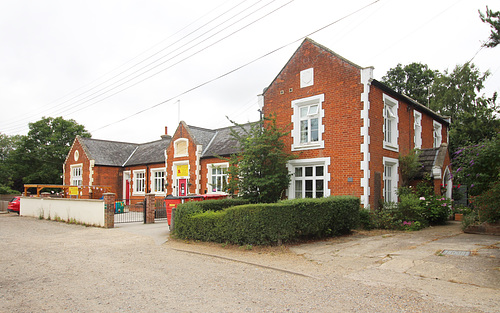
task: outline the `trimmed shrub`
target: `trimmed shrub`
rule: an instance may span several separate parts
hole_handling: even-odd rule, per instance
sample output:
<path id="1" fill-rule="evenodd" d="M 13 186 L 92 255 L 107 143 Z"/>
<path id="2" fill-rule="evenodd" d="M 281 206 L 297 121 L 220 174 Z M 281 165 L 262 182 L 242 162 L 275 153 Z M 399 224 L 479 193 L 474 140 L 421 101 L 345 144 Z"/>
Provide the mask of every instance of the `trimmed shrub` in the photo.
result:
<path id="1" fill-rule="evenodd" d="M 315 237 L 319 238 L 327 236 L 344 234 L 357 227 L 359 220 L 359 212 L 360 202 L 358 198 L 347 196 L 340 196 L 317 199 L 300 199 L 283 201 L 271 204 L 249 204 L 230 207 L 224 210 L 212 211 L 203 211 L 202 207 L 204 202 L 191 202 L 179 206 L 175 218 L 176 227 L 175 235 L 180 238 L 206 241 L 227 242 L 238 244 L 272 244 L 290 241 L 303 237 Z"/>

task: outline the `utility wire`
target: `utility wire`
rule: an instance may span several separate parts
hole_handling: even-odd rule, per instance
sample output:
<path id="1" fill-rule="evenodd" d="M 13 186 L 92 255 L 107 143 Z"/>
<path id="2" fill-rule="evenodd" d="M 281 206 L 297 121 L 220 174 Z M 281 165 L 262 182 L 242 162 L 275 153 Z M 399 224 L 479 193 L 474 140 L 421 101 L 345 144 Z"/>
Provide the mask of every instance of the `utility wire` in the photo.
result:
<path id="1" fill-rule="evenodd" d="M 49 108 L 45 108 L 31 116 L 25 117 L 16 121 L 9 122 L 3 125 L 17 124 L 35 117 L 40 113 L 54 109 L 79 97 L 118 77 L 123 74 L 148 60 L 169 48 L 173 45 L 169 44 L 167 47 L 163 48 L 135 64 L 122 71 L 108 79 L 85 91 L 76 95 L 69 99 L 63 102 Z M 103 78 L 107 75 L 114 72 L 128 64 L 142 55 L 163 43 L 173 37 L 210 14 L 222 6 L 231 1 L 227 1 L 191 23 L 184 27 L 165 39 L 158 43 L 126 62 L 114 69 L 102 75 L 96 79 L 85 85 L 72 91 L 61 97 L 48 103 L 49 104 L 56 102 L 88 86 L 89 86 Z M 183 39 L 184 39 L 228 13 L 249 0 L 244 0 L 205 23 L 172 44 L 178 43 Z"/>
<path id="2" fill-rule="evenodd" d="M 116 124 L 138 115 L 162 105 L 165 104 L 186 94 L 227 76 L 262 59 L 283 49 L 298 42 L 339 22 L 373 5 L 382 0 L 376 0 L 340 18 L 335 21 L 324 26 L 310 33 L 295 40 L 273 50 L 236 68 L 227 72 L 223 74 L 182 92 L 172 97 L 147 108 L 140 110 L 133 114 L 125 117 L 96 129 L 95 129 L 90 132 L 95 132 Z"/>
<path id="3" fill-rule="evenodd" d="M 149 79 L 170 68 L 178 64 L 203 51 L 221 41 L 246 28 L 295 0 L 292 0 L 267 14 L 232 33 L 215 42 L 183 59 L 145 78 L 115 92 L 97 101 L 83 107 L 82 105 L 98 98 L 112 91 L 133 81 L 134 80 L 158 67 L 190 50 L 232 26 L 259 11 L 277 0 L 273 0 L 259 8 L 246 15 L 235 22 L 198 43 L 193 45 L 165 61 L 129 79 L 124 82 L 113 87 L 112 88 L 100 93 L 93 97 L 74 106 L 70 106 L 57 114 L 66 113 L 69 115 L 78 112 L 113 96 Z M 247 8 L 239 12 L 228 19 L 212 28 L 196 38 L 197 39 L 213 30 L 249 9 Z M 177 49 L 168 54 L 170 54 L 181 48 L 177 48 Z M 125 77 L 128 77 L 137 72 L 137 71 Z M 157 62 L 160 58 L 150 64 Z M 76 107 L 81 107 L 78 109 L 74 110 Z M 106 90 L 104 88 L 99 91 Z M 114 85 L 112 84 L 106 88 Z M 94 95 L 98 92 L 91 94 Z M 261 0 L 256 3 L 263 1 Z M 72 112 L 67 113 L 68 111 Z"/>

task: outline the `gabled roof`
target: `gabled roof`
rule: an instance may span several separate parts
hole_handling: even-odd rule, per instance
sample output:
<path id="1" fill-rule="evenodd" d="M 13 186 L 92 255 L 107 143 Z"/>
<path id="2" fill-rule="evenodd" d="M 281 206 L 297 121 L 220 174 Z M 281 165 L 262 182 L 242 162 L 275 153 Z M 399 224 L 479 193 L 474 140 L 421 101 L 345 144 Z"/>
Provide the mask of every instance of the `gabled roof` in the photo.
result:
<path id="1" fill-rule="evenodd" d="M 110 166 L 122 166 L 139 145 L 137 144 L 111 141 L 88 138 L 81 137 L 77 137 L 89 159 L 94 160 L 95 165 Z"/>
<path id="2" fill-rule="evenodd" d="M 171 139 L 169 138 L 165 138 L 160 140 L 152 142 L 139 145 L 126 162 L 122 163 L 123 166 L 127 166 L 147 164 L 160 163 L 165 162 L 165 154 L 164 152 L 170 143 Z"/>
<path id="3" fill-rule="evenodd" d="M 277 79 L 287 67 L 291 61 L 292 60 L 294 59 L 303 46 L 307 43 L 309 43 L 328 53 L 345 62 L 359 69 L 363 69 L 364 68 L 347 59 L 334 52 L 334 51 L 322 45 L 307 37 L 303 40 L 301 44 L 294 53 L 284 66 L 280 71 L 276 77 L 274 78 L 269 86 L 264 89 L 263 93 L 265 93 L 269 88 Z"/>
<path id="4" fill-rule="evenodd" d="M 443 143 L 440 147 L 436 148 L 424 149 L 420 150 L 419 158 L 419 162 L 420 162 L 422 166 L 416 178 L 423 178 L 425 174 L 431 174 L 434 167 L 442 168 L 446 156 L 447 150 L 447 144 Z"/>

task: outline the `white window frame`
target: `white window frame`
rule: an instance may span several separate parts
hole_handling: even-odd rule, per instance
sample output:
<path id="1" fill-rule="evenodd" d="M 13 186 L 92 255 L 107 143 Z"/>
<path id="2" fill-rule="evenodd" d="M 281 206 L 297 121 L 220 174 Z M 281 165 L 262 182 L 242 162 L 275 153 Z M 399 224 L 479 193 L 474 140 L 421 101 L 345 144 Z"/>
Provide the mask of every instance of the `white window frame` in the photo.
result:
<path id="1" fill-rule="evenodd" d="M 383 162 L 384 170 L 383 179 L 384 185 L 383 189 L 384 201 L 387 202 L 397 202 L 398 200 L 397 195 L 397 191 L 399 183 L 399 163 L 398 159 L 383 157 Z M 387 168 L 390 168 L 390 175 L 387 174 Z"/>
<path id="2" fill-rule="evenodd" d="M 150 170 L 151 175 L 149 176 L 151 177 L 150 182 L 150 191 L 156 195 L 165 195 L 166 193 L 165 189 L 166 175 L 166 168 L 155 168 Z M 163 177 L 157 177 L 158 173 L 163 173 Z M 159 187 L 160 189 L 156 188 Z"/>
<path id="3" fill-rule="evenodd" d="M 441 146 L 442 142 L 442 126 L 439 122 L 433 121 L 433 139 L 434 141 L 433 146 L 434 148 L 438 148 Z"/>
<path id="4" fill-rule="evenodd" d="M 324 126 L 322 121 L 324 116 L 324 111 L 321 104 L 324 102 L 324 94 L 318 95 L 292 101 L 291 105 L 293 112 L 291 119 L 293 126 L 291 134 L 292 138 L 292 151 L 297 151 L 324 148 L 324 139 L 323 141 Z M 309 131 L 307 136 L 308 138 L 307 142 L 301 142 L 301 118 L 300 114 L 301 108 L 310 107 L 317 105 L 318 109 L 316 114 L 308 114 L 307 118 L 303 119 L 308 121 Z M 311 141 L 311 120 L 317 118 L 318 129 L 317 140 Z"/>
<path id="5" fill-rule="evenodd" d="M 185 157 L 189 156 L 189 140 L 186 138 L 180 138 L 174 141 L 174 157 Z M 179 151 L 179 147 L 178 147 L 180 143 L 185 143 L 186 147 L 185 153 L 184 151 Z"/>
<path id="6" fill-rule="evenodd" d="M 70 185 L 73 186 L 81 186 L 83 183 L 83 163 L 78 163 L 80 164 L 74 164 L 70 166 L 71 171 L 70 176 Z M 79 174 L 78 172 L 79 169 Z M 75 182 L 76 180 L 76 184 Z"/>
<path id="7" fill-rule="evenodd" d="M 227 187 L 228 180 L 228 176 L 227 169 L 229 168 L 229 164 L 230 163 L 227 162 L 223 163 L 217 163 L 207 164 L 207 193 L 210 194 L 226 194 L 226 193 L 221 187 L 221 190 L 217 190 L 217 186 L 216 185 L 216 190 L 214 191 L 213 179 L 214 177 L 212 171 L 219 168 L 225 170 L 225 172 L 221 174 L 216 174 L 215 177 L 219 176 L 226 181 L 226 185 Z"/>
<path id="8" fill-rule="evenodd" d="M 419 149 L 421 149 L 422 145 L 422 115 L 419 111 L 414 111 L 414 148 Z"/>
<path id="9" fill-rule="evenodd" d="M 133 194 L 134 196 L 139 195 L 145 195 L 146 187 L 146 171 L 147 170 L 144 169 L 140 170 L 134 170 L 133 173 Z M 141 174 L 142 178 L 138 176 Z"/>
<path id="10" fill-rule="evenodd" d="M 306 159 L 292 160 L 287 163 L 288 171 L 292 174 L 291 183 L 287 192 L 289 199 L 296 199 L 296 188 L 298 187 L 297 182 L 301 180 L 301 193 L 305 198 L 305 183 L 306 177 L 304 171 L 302 178 L 295 177 L 296 169 L 297 168 L 313 167 L 313 171 L 312 176 L 307 176 L 309 180 L 313 180 L 312 186 L 313 198 L 315 198 L 317 193 L 315 180 L 316 181 L 318 177 L 316 174 L 316 166 L 323 166 L 323 176 L 319 176 L 323 178 L 323 197 L 327 197 L 330 196 L 330 190 L 328 187 L 331 177 L 329 170 L 330 162 L 330 158 L 320 158 Z"/>
<path id="11" fill-rule="evenodd" d="M 389 150 L 398 152 L 399 150 L 398 140 L 399 136 L 399 121 L 398 114 L 399 104 L 397 100 L 385 94 L 383 96 L 384 107 L 383 108 L 383 116 L 384 120 L 383 131 L 384 139 L 383 144 L 383 148 Z"/>

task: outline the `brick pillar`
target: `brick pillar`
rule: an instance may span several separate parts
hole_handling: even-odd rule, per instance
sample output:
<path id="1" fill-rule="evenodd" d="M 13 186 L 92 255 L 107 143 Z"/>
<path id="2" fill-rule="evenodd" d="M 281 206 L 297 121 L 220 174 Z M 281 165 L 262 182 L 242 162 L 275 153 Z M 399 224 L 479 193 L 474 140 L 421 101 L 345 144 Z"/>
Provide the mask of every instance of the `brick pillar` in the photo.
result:
<path id="1" fill-rule="evenodd" d="M 105 193 L 103 194 L 104 204 L 104 227 L 107 228 L 114 228 L 114 223 L 115 203 L 115 199 L 116 195 L 113 193 Z"/>
<path id="2" fill-rule="evenodd" d="M 145 196 L 146 206 L 146 218 L 145 223 L 147 224 L 154 223 L 155 221 L 155 194 L 148 194 Z"/>

